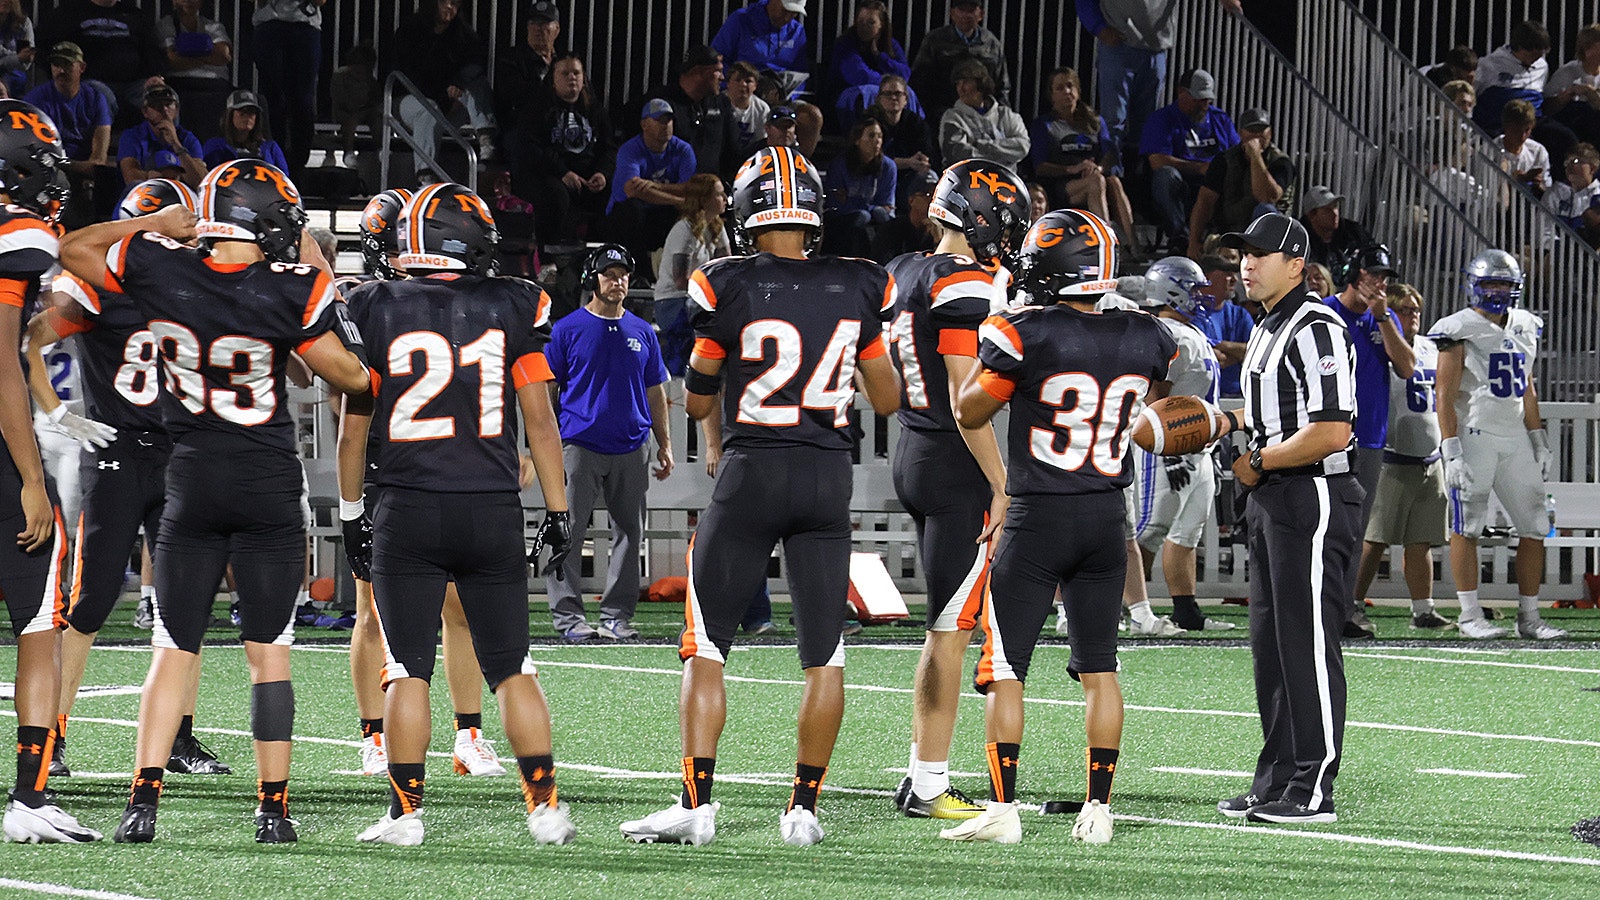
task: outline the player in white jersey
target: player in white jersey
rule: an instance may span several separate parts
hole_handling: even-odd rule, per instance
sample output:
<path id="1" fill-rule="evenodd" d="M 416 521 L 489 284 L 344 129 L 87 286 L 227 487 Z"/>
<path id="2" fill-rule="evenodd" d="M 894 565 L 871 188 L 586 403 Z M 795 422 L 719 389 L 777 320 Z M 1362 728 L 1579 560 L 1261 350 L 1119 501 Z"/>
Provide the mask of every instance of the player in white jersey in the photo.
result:
<path id="1" fill-rule="evenodd" d="M 1389 546 L 1403 545 L 1403 571 L 1411 599 L 1413 628 L 1442 629 L 1452 624 L 1433 609 L 1433 548 L 1445 545 L 1446 498 L 1439 450 L 1440 434 L 1436 405 L 1435 382 L 1438 366 L 1437 344 L 1419 332 L 1422 310 L 1420 293 L 1409 284 L 1392 283 L 1387 287 L 1389 308 L 1399 316 L 1402 336 L 1411 344 L 1416 358 L 1410 379 L 1391 379 L 1387 437 L 1372 512 L 1367 523 L 1355 597 L 1364 597 Z"/>
<path id="2" fill-rule="evenodd" d="M 1164 576 L 1174 603 L 1173 624 L 1185 630 L 1229 630 L 1234 624 L 1204 617 L 1196 603 L 1196 549 L 1212 514 L 1216 483 L 1215 474 L 1208 452 L 1159 457 L 1134 449 L 1139 503 L 1134 525 L 1147 573 L 1159 551 Z M 1153 262 L 1145 276 L 1146 299 L 1155 306 L 1160 320 L 1178 344 L 1178 355 L 1169 368 L 1170 395 L 1196 396 L 1216 404 L 1219 392 L 1220 363 L 1199 324 L 1210 312 L 1207 275 L 1195 262 L 1175 255 Z"/>
<path id="3" fill-rule="evenodd" d="M 79 473 L 80 449 L 91 450 L 109 444 L 109 437 L 98 423 L 82 419 L 83 406 L 76 341 L 69 337 L 38 349 L 38 356 L 34 358 L 30 349 L 29 379 L 32 392 L 36 395 L 45 390 L 60 401 L 49 413 L 37 404 L 34 411 L 34 428 L 44 466 L 56 483 L 63 519 L 70 524 L 77 521 L 82 495 Z"/>
<path id="4" fill-rule="evenodd" d="M 1538 613 L 1538 593 L 1544 567 L 1544 536 L 1548 527 L 1543 501 L 1543 484 L 1553 460 L 1540 415 L 1537 391 L 1530 377 L 1544 323 L 1537 315 L 1517 307 L 1524 281 L 1519 262 L 1502 250 L 1488 250 L 1474 258 L 1466 268 L 1472 305 L 1437 321 L 1427 334 L 1438 346 L 1438 411 L 1449 503 L 1451 567 L 1462 609 L 1458 624 L 1463 635 L 1478 639 L 1502 637 L 1507 631 L 1486 621 L 1478 597 L 1479 570 L 1478 541 L 1484 528 L 1491 489 L 1509 515 L 1519 538 L 1515 567 L 1519 591 L 1518 636 L 1546 640 L 1564 638 L 1567 632 L 1543 622 Z"/>

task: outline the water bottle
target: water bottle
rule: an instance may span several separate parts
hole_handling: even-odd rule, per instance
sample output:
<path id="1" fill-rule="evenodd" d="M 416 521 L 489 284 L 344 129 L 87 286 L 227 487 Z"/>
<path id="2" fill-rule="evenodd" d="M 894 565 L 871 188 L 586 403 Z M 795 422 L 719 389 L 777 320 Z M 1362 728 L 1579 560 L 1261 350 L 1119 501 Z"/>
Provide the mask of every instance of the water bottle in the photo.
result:
<path id="1" fill-rule="evenodd" d="M 1556 521 L 1556 503 L 1552 494 L 1547 493 L 1546 497 L 1545 506 L 1549 527 L 1547 534 L 1547 538 L 1553 538 L 1557 537 Z"/>

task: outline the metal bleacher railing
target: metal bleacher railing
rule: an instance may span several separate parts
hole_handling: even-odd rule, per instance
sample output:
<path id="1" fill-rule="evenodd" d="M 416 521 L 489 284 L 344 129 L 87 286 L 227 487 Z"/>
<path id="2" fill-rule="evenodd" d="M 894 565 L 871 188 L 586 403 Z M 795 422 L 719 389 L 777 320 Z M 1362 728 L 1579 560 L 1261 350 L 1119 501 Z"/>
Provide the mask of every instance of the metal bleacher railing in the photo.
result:
<path id="1" fill-rule="evenodd" d="M 1600 393 L 1600 311 L 1594 301 L 1600 288 L 1600 258 L 1506 171 L 1499 143 L 1471 122 L 1350 0 L 1304 0 L 1299 5 L 1299 70 L 1383 152 L 1384 161 L 1368 184 L 1332 184 L 1340 193 L 1362 193 L 1375 203 L 1365 223 L 1400 255 L 1407 280 L 1419 286 L 1432 317 L 1454 310 L 1462 299 L 1462 265 L 1488 245 L 1506 249 L 1521 259 L 1527 271 L 1526 305 L 1545 318 L 1546 328 L 1536 376 L 1544 399 L 1585 402 Z"/>
<path id="2" fill-rule="evenodd" d="M 1356 4 L 1368 19 L 1393 38 L 1400 51 L 1420 66 L 1439 61 L 1445 52 L 1456 45 L 1466 45 L 1485 55 L 1505 42 L 1511 28 L 1521 21 L 1532 20 L 1545 24 L 1553 41 L 1552 59 L 1567 59 L 1579 28 L 1600 20 L 1600 0 L 1497 0 L 1491 4 L 1476 0 L 1359 0 Z M 1343 43 L 1322 44 L 1324 52 L 1337 53 L 1343 49 Z"/>

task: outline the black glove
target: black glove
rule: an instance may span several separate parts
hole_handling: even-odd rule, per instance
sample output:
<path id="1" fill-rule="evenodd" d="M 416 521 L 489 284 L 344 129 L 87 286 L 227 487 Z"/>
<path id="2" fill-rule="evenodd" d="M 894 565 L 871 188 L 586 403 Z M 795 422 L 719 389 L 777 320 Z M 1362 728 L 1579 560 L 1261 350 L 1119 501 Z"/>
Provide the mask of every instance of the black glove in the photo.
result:
<path id="1" fill-rule="evenodd" d="M 539 558 L 544 548 L 548 546 L 551 551 L 550 561 L 539 574 L 548 575 L 558 572 L 572 548 L 572 540 L 570 514 L 565 511 L 547 511 L 545 518 L 534 534 L 528 550 L 528 561 L 538 572 Z"/>
<path id="2" fill-rule="evenodd" d="M 1187 456 L 1163 456 L 1164 469 L 1170 486 L 1174 491 L 1182 491 L 1190 482 L 1195 469 L 1192 459 Z"/>
<path id="3" fill-rule="evenodd" d="M 372 519 L 368 513 L 363 513 L 359 518 L 341 521 L 344 549 L 353 574 L 356 579 L 370 583 L 372 579 L 373 528 Z"/>

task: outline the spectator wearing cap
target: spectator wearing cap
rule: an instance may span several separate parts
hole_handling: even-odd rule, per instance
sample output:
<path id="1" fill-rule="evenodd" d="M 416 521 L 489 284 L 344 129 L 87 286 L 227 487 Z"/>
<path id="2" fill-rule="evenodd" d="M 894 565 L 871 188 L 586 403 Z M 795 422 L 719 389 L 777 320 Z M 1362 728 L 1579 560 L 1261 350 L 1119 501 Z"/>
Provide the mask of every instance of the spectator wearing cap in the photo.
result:
<path id="1" fill-rule="evenodd" d="M 727 69 L 726 93 L 739 134 L 738 146 L 742 149 L 760 140 L 766 120 L 771 111 L 771 106 L 756 94 L 760 73 L 754 66 L 747 62 L 737 62 Z"/>
<path id="2" fill-rule="evenodd" d="M 1180 75 L 1174 102 L 1155 111 L 1146 122 L 1140 140 L 1140 154 L 1146 157 L 1152 170 L 1151 191 L 1161 227 L 1166 231 L 1171 248 L 1187 247 L 1189 241 L 1189 225 L 1192 206 L 1213 160 L 1223 152 L 1239 143 L 1240 137 L 1232 120 L 1227 113 L 1215 107 L 1216 83 L 1212 75 L 1202 69 L 1192 69 Z"/>
<path id="3" fill-rule="evenodd" d="M 557 44 L 562 28 L 560 9 L 553 0 L 537 0 L 528 5 L 523 20 L 523 41 L 510 51 L 498 53 L 495 65 L 494 92 L 495 116 L 501 127 L 507 159 L 514 167 L 520 150 L 518 144 L 524 110 L 535 108 L 549 96 L 550 76 L 558 51 Z"/>
<path id="4" fill-rule="evenodd" d="M 29 71 L 35 59 L 37 43 L 33 21 L 22 10 L 20 0 L 11 0 L 0 8 L 0 85 L 7 89 L 7 97 L 19 97 L 26 92 L 29 78 Z"/>
<path id="5" fill-rule="evenodd" d="M 1036 179 L 1046 188 L 1050 209 L 1073 207 L 1086 209 L 1103 219 L 1117 224 L 1124 248 L 1132 248 L 1134 234 L 1131 208 L 1120 179 L 1115 173 L 1120 166 L 1110 143 L 1106 122 L 1085 99 L 1079 74 L 1071 67 L 1060 67 L 1049 73 L 1048 80 L 1050 110 L 1033 121 L 1030 133 L 1031 147 L 1030 155 Z"/>
<path id="6" fill-rule="evenodd" d="M 697 172 L 694 148 L 674 134 L 674 113 L 670 102 L 657 98 L 645 103 L 641 112 L 640 133 L 619 146 L 607 210 L 607 230 L 620 243 L 626 246 L 635 260 L 648 260 L 651 253 L 660 248 L 677 218 L 678 207 L 686 195 L 686 182 Z"/>
<path id="7" fill-rule="evenodd" d="M 42 44 L 49 47 L 66 40 L 77 45 L 94 73 L 94 78 L 106 84 L 113 92 L 115 127 L 120 130 L 139 121 L 145 80 L 166 70 L 166 58 L 156 38 L 151 12 L 128 0 L 63 0 L 47 17 L 41 16 Z"/>
<path id="8" fill-rule="evenodd" d="M 781 146 L 798 147 L 797 134 L 797 114 L 793 107 L 784 105 L 772 108 L 764 125 L 764 136 L 762 140 L 744 148 L 744 156 L 747 160 L 752 155 L 762 149 Z"/>
<path id="9" fill-rule="evenodd" d="M 70 228 L 80 227 L 96 219 L 107 219 L 120 193 L 120 178 L 109 157 L 113 112 L 111 99 L 83 79 L 86 66 L 83 53 L 76 43 L 64 41 L 52 45 L 47 56 L 52 79 L 34 88 L 23 99 L 46 113 L 55 124 L 67 158 L 66 169 L 72 184 L 73 194 L 63 214 L 63 223 Z"/>
<path id="10" fill-rule="evenodd" d="M 1273 132 L 1270 117 L 1263 108 L 1253 107 L 1244 111 L 1239 119 L 1240 143 L 1222 152 L 1212 162 L 1197 193 L 1189 227 L 1188 256 L 1198 259 L 1206 234 L 1218 232 L 1243 231 L 1257 216 L 1267 213 L 1293 210 L 1295 197 L 1295 166 L 1288 156 L 1272 143 Z"/>
<path id="11" fill-rule="evenodd" d="M 261 102 L 257 94 L 248 90 L 236 90 L 229 95 L 219 123 L 221 134 L 204 143 L 202 153 L 206 166 L 210 169 L 236 158 L 260 158 L 285 171 L 288 165 L 283 148 L 272 138 L 266 117 L 262 115 Z"/>
<path id="12" fill-rule="evenodd" d="M 835 40 L 829 57 L 827 82 L 823 92 L 828 100 L 850 87 L 878 89 L 884 76 L 895 75 L 907 80 L 912 73 L 904 47 L 894 38 L 887 5 L 881 0 L 861 0 L 857 3 L 853 24 Z"/>
<path id="13" fill-rule="evenodd" d="M 1245 350 L 1256 321 L 1245 307 L 1234 301 L 1238 281 L 1239 265 L 1217 254 L 1201 257 L 1199 264 L 1210 282 L 1204 290 L 1209 297 L 1210 315 L 1195 322 L 1208 339 L 1221 367 L 1219 386 L 1221 397 L 1241 397 L 1240 374 Z"/>
<path id="14" fill-rule="evenodd" d="M 419 184 L 436 179 L 429 161 L 437 162 L 437 122 L 423 104 L 424 97 L 448 116 L 459 109 L 476 135 L 481 160 L 492 158 L 495 124 L 486 69 L 487 47 L 460 12 L 461 0 L 435 0 L 404 21 L 385 47 L 392 56 L 388 69 L 401 71 L 415 84 L 422 97 L 407 93 L 399 99 L 398 112 L 416 142 L 415 166 Z"/>
<path id="15" fill-rule="evenodd" d="M 823 184 L 826 194 L 822 252 L 872 258 L 885 264 L 889 258 L 881 241 L 895 213 L 897 170 L 893 161 L 883 154 L 883 128 L 875 118 L 865 117 L 857 122 L 850 131 L 847 145 L 826 169 Z"/>
<path id="16" fill-rule="evenodd" d="M 272 133 L 284 139 L 284 148 L 292 176 L 298 178 L 310 155 L 315 132 L 317 89 L 322 53 L 322 8 L 328 0 L 256 0 L 256 8 L 252 18 L 253 55 L 259 76 L 259 86 Z"/>
<path id="17" fill-rule="evenodd" d="M 923 37 L 913 61 L 910 84 L 919 96 L 930 122 L 939 117 L 957 100 L 951 74 L 961 62 L 972 60 L 981 63 L 988 72 L 994 93 L 1009 95 L 1011 87 L 1003 44 L 994 33 L 983 26 L 985 10 L 983 0 L 951 0 L 949 11 L 949 24 L 931 30 Z"/>
<path id="18" fill-rule="evenodd" d="M 996 97 L 994 83 L 986 66 L 976 60 L 966 60 L 958 65 L 950 77 L 955 86 L 957 98 L 940 120 L 940 147 L 943 158 L 949 160 L 981 158 L 1013 167 L 1028 155 L 1031 144 L 1026 125 L 1021 116 Z"/>
<path id="19" fill-rule="evenodd" d="M 1364 533 L 1377 490 L 1387 436 L 1391 373 L 1404 380 L 1412 377 L 1416 359 L 1414 348 L 1404 336 L 1399 316 L 1388 306 L 1388 282 L 1399 275 L 1387 246 L 1370 244 L 1357 250 L 1346 262 L 1343 291 L 1323 301 L 1336 312 L 1345 325 L 1355 349 L 1355 385 L 1356 407 L 1353 424 L 1356 447 L 1356 475 L 1365 491 L 1360 514 L 1360 533 Z M 1364 597 L 1354 596 L 1359 555 L 1350 564 L 1350 614 L 1344 629 L 1345 638 L 1371 638 L 1376 633 L 1364 611 Z"/>
<path id="20" fill-rule="evenodd" d="M 810 63 L 807 51 L 807 38 L 803 18 L 806 14 L 806 0 L 755 0 L 730 13 L 710 43 L 727 64 L 744 61 L 777 79 L 783 97 L 794 97 L 808 76 Z"/>
<path id="21" fill-rule="evenodd" d="M 143 122 L 123 132 L 119 140 L 118 165 L 125 189 L 149 178 L 167 178 L 181 181 L 192 188 L 197 188 L 209 169 L 204 162 L 201 142 L 193 133 L 179 124 L 179 99 L 176 92 L 157 77 L 145 88 L 142 108 Z"/>
<path id="22" fill-rule="evenodd" d="M 543 245 L 570 242 L 577 237 L 579 223 L 595 221 L 603 214 L 611 186 L 609 174 L 616 166 L 616 151 L 606 110 L 593 99 L 581 59 L 568 53 L 555 59 L 549 97 L 542 103 L 524 109 L 517 143 L 521 149 L 512 165 L 513 192 L 520 197 L 539 198 L 534 205 L 535 234 Z"/>
<path id="23" fill-rule="evenodd" d="M 694 147 L 698 171 L 713 174 L 730 181 L 745 157 L 741 153 L 738 126 L 730 99 L 722 92 L 723 66 L 721 55 L 709 46 L 700 45 L 689 48 L 681 60 L 678 76 L 674 82 L 655 88 L 646 95 L 646 99 L 663 99 L 672 105 L 674 113 L 674 134 Z"/>
<path id="24" fill-rule="evenodd" d="M 1522 183 L 1538 198 L 1551 187 L 1552 178 L 1549 152 L 1543 144 L 1532 137 L 1537 120 L 1533 105 L 1524 100 L 1513 100 L 1504 105 L 1501 115 L 1502 130 L 1501 143 L 1507 168 L 1514 179 Z"/>
<path id="25" fill-rule="evenodd" d="M 156 37 L 166 55 L 165 82 L 183 96 L 183 103 L 196 134 L 203 142 L 216 135 L 214 126 L 232 89 L 230 66 L 233 60 L 233 47 L 226 28 L 220 23 L 200 14 L 200 0 L 173 0 L 171 13 L 156 20 Z"/>
<path id="26" fill-rule="evenodd" d="M 1308 261 L 1320 263 L 1334 273 L 1336 286 L 1343 287 L 1339 274 L 1351 253 L 1363 247 L 1376 243 L 1360 222 L 1343 217 L 1341 208 L 1344 197 L 1335 193 L 1326 185 L 1314 185 L 1304 193 L 1301 219 L 1309 235 Z"/>
<path id="27" fill-rule="evenodd" d="M 941 171 L 939 150 L 925 119 L 909 107 L 910 89 L 905 79 L 891 74 L 882 79 L 875 97 L 864 113 L 876 117 L 884 128 L 884 153 L 894 160 L 898 172 L 906 176 L 931 172 L 936 175 Z M 912 182 L 903 176 L 899 181 L 898 205 L 903 206 Z"/>
<path id="28" fill-rule="evenodd" d="M 639 596 L 639 562 L 649 467 L 649 444 L 652 433 L 657 441 L 655 478 L 665 480 L 674 468 L 664 384 L 669 379 L 652 326 L 624 308 L 636 263 L 623 247 L 612 243 L 595 249 L 584 263 L 584 288 L 592 293 L 585 306 L 555 322 L 543 351 L 553 376 L 552 391 L 559 391 L 558 422 L 563 444 L 568 507 L 580 540 L 597 502 L 602 501 L 610 519 L 612 543 L 605 587 L 600 600 L 600 631 L 587 623 L 581 591 L 580 554 L 571 554 L 558 570 L 546 576 L 548 600 L 556 631 L 575 643 L 598 635 L 613 640 L 635 639 L 639 633 L 630 625 Z"/>
<path id="29" fill-rule="evenodd" d="M 1542 23 L 1529 20 L 1513 26 L 1507 43 L 1481 59 L 1474 75 L 1477 103 L 1473 116 L 1476 123 L 1491 134 L 1497 134 L 1501 127 L 1501 114 L 1505 105 L 1513 100 L 1527 100 L 1537 112 L 1543 103 L 1543 90 L 1549 75 L 1549 67 L 1545 57 L 1552 45 L 1549 33 Z"/>

